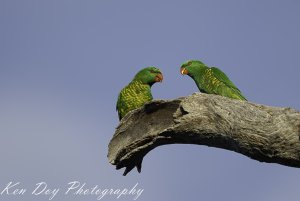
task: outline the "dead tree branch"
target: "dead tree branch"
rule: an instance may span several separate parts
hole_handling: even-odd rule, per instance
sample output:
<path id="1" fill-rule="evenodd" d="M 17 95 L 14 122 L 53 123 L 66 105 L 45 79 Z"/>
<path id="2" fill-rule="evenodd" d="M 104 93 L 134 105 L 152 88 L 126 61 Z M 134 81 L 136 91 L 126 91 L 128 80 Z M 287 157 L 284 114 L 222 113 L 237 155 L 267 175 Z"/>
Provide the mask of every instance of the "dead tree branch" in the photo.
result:
<path id="1" fill-rule="evenodd" d="M 136 166 L 140 172 L 143 157 L 151 150 L 160 145 L 180 143 L 183 144 L 192 144 L 205 145 L 235 151 L 251 158 L 262 162 L 275 163 L 293 167 L 300 167 L 300 143 L 299 139 L 300 131 L 300 112 L 290 108 L 283 108 L 273 107 L 251 103 L 246 101 L 235 100 L 215 95 L 196 93 L 190 96 L 167 101 L 161 100 L 152 101 L 141 108 L 131 112 L 122 119 L 109 145 L 108 160 L 118 169 L 126 167 L 124 174 L 125 175 Z"/>

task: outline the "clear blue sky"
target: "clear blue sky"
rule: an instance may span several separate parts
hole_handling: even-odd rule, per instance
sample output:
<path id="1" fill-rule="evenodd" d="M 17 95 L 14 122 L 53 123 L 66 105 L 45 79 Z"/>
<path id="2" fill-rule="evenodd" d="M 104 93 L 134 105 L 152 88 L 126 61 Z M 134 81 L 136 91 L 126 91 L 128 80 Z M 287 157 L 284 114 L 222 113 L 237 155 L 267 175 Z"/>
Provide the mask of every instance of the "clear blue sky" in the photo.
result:
<path id="1" fill-rule="evenodd" d="M 181 96 L 187 96 L 198 90 L 192 80 L 179 74 L 180 64 L 189 59 L 198 59 L 210 66 L 216 66 L 222 69 L 242 91 L 249 101 L 274 106 L 287 106 L 300 110 L 299 82 L 300 34 L 300 2 L 295 0 L 280 1 L 274 0 L 254 1 L 224 0 L 148 1 L 62 0 L 44 1 L 0 0 L 0 149 L 1 157 L 0 190 L 10 181 L 20 182 L 30 190 L 37 182 L 46 181 L 50 186 L 63 188 L 68 182 L 75 180 L 85 182 L 90 186 L 96 185 L 113 188 L 130 187 L 137 183 L 145 190 L 138 200 L 206 201 L 219 200 L 243 201 L 264 200 L 280 201 L 284 200 L 299 201 L 300 170 L 275 164 L 260 163 L 234 152 L 204 146 L 186 145 L 172 145 L 159 147 L 148 154 L 144 159 L 142 173 L 132 172 L 126 177 L 121 176 L 123 171 L 116 171 L 106 158 L 108 144 L 118 123 L 115 106 L 118 93 L 132 78 L 137 71 L 144 67 L 152 65 L 158 66 L 164 74 L 164 83 L 152 86 L 154 99 L 171 99 Z M 23 197 L 0 197 L 7 200 L 48 200 L 48 197 L 35 197 L 27 194 Z M 57 196 L 54 200 L 74 200 L 74 197 Z M 96 197 L 79 197 L 75 200 L 96 200 Z M 118 200 L 133 200 L 128 197 Z M 115 200 L 110 196 L 104 200 Z"/>

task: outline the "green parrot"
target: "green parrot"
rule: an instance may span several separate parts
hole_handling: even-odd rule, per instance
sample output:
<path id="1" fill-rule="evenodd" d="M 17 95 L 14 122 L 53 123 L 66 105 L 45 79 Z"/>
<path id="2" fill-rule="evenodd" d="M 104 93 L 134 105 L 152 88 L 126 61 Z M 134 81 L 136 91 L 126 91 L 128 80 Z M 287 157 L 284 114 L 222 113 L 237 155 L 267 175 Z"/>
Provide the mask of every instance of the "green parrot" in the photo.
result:
<path id="1" fill-rule="evenodd" d="M 221 70 L 215 67 L 208 67 L 203 63 L 200 61 L 194 60 L 190 60 L 182 64 L 180 71 L 182 75 L 186 74 L 190 76 L 195 82 L 201 93 L 215 94 L 235 99 L 242 100 L 246 100 L 246 99 L 242 94 L 241 92 L 232 82 Z"/>
<path id="2" fill-rule="evenodd" d="M 121 120 L 128 112 L 138 108 L 142 106 L 153 99 L 151 92 L 151 87 L 154 83 L 158 82 L 162 82 L 163 78 L 163 76 L 161 72 L 158 68 L 151 66 L 153 67 L 148 67 L 143 69 L 138 72 L 130 83 L 120 91 L 117 102 L 116 108 L 118 112 L 119 120 Z"/>
<path id="3" fill-rule="evenodd" d="M 148 67 L 143 69 L 138 72 L 130 83 L 120 91 L 117 102 L 116 108 L 118 112 L 119 120 L 120 120 L 129 112 L 142 106 L 153 99 L 151 92 L 151 87 L 154 83 L 158 82 L 162 82 L 163 78 L 161 71 L 157 68 L 152 66 L 153 67 Z M 142 158 L 137 158 L 134 164 L 127 166 L 123 174 L 125 176 L 129 172 L 135 167 L 137 167 L 138 172 L 141 172 Z"/>

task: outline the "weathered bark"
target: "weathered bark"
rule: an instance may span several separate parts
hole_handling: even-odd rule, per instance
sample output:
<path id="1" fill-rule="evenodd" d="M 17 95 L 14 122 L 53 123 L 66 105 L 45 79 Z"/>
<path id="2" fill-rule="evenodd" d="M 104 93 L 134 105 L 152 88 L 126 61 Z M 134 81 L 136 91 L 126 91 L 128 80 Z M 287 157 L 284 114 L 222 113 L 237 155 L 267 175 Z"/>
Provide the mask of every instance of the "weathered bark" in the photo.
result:
<path id="1" fill-rule="evenodd" d="M 283 108 L 273 107 L 251 103 L 246 101 L 241 101 L 215 95 L 196 93 L 190 96 L 167 101 L 161 100 L 152 101 L 141 108 L 131 112 L 122 119 L 109 145 L 108 160 L 118 169 L 126 167 L 124 174 L 125 176 L 135 166 L 140 170 L 143 157 L 151 150 L 160 145 L 179 143 L 204 145 L 222 148 L 240 153 L 254 159 L 262 162 L 277 163 L 293 167 L 300 167 L 300 143 L 299 139 L 300 131 L 300 112 L 290 108 Z"/>

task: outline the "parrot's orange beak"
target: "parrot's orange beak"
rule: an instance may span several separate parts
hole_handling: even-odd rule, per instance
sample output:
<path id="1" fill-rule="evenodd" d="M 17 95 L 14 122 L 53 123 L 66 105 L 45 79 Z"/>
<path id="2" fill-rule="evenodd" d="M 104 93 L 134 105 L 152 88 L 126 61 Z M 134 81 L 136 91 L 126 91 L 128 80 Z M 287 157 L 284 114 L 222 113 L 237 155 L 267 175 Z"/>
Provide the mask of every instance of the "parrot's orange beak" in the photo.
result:
<path id="1" fill-rule="evenodd" d="M 188 70 L 186 68 L 182 67 L 180 68 L 180 72 L 183 76 L 184 75 L 188 74 Z"/>
<path id="2" fill-rule="evenodd" d="M 158 73 L 160 74 L 157 74 L 155 78 L 155 82 L 162 82 L 163 78 L 163 77 L 162 73 Z"/>

